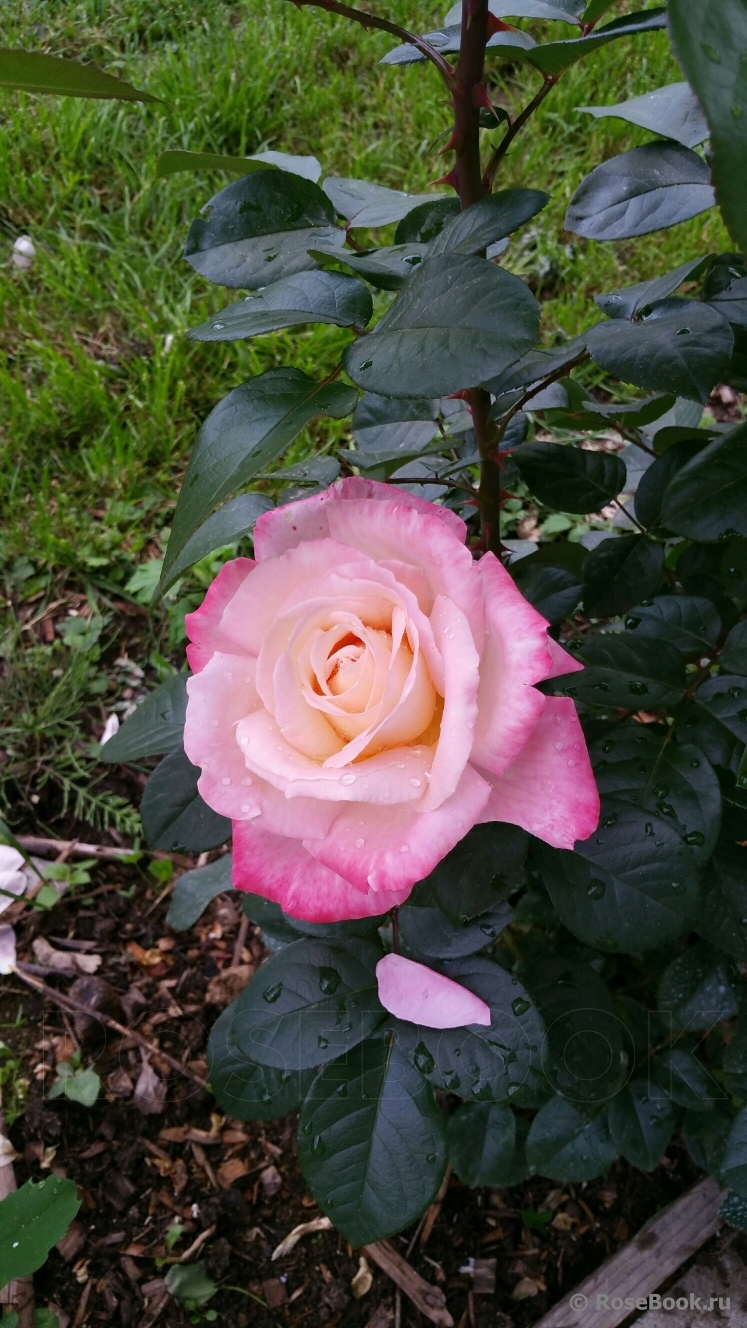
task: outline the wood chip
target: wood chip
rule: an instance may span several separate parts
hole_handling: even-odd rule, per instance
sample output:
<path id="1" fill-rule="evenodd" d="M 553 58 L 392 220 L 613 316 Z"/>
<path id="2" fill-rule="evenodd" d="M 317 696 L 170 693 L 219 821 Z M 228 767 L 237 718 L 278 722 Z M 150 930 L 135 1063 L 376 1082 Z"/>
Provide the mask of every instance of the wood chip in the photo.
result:
<path id="1" fill-rule="evenodd" d="M 254 974 L 256 967 L 252 964 L 240 964 L 234 967 L 229 967 L 214 975 L 210 980 L 205 995 L 206 1002 L 222 1009 L 224 1008 L 240 995 Z"/>
<path id="2" fill-rule="evenodd" d="M 166 1093 L 166 1084 L 160 1079 L 151 1066 L 145 1055 L 143 1055 L 141 1070 L 134 1090 L 133 1105 L 144 1115 L 161 1113 L 164 1108 Z"/>
<path id="3" fill-rule="evenodd" d="M 423 1279 L 397 1251 L 389 1241 L 381 1241 L 364 1247 L 362 1252 L 382 1269 L 409 1298 L 424 1317 L 441 1328 L 453 1328 L 454 1321 L 446 1306 L 444 1293 Z"/>
<path id="4" fill-rule="evenodd" d="M 32 944 L 33 953 L 38 964 L 52 971 L 68 976 L 77 976 L 81 974 L 92 974 L 100 967 L 102 960 L 101 955 L 65 952 L 56 949 L 43 937 L 36 937 Z"/>
<path id="5" fill-rule="evenodd" d="M 222 1188 L 227 1190 L 231 1188 L 237 1180 L 249 1173 L 251 1169 L 245 1160 L 235 1157 L 221 1164 L 217 1170 L 217 1177 L 219 1184 Z"/>
<path id="6" fill-rule="evenodd" d="M 273 1252 L 271 1257 L 273 1262 L 286 1256 L 293 1250 L 300 1239 L 305 1235 L 331 1229 L 333 1224 L 328 1216 L 322 1216 L 296 1226 L 280 1243 Z"/>
<path id="7" fill-rule="evenodd" d="M 537 1295 L 540 1289 L 536 1281 L 528 1276 L 520 1280 L 515 1286 L 511 1294 L 514 1299 L 520 1300 L 533 1297 Z"/>
<path id="8" fill-rule="evenodd" d="M 265 1168 L 260 1175 L 260 1180 L 265 1194 L 268 1198 L 273 1196 L 279 1191 L 282 1186 L 282 1178 L 279 1172 L 275 1166 L 272 1165 Z"/>
<path id="9" fill-rule="evenodd" d="M 264 1298 L 269 1309 L 273 1310 L 281 1307 L 287 1302 L 287 1294 L 285 1286 L 279 1279 L 270 1279 L 262 1283 Z"/>
<path id="10" fill-rule="evenodd" d="M 80 1222 L 74 1221 L 60 1241 L 56 1243 L 56 1248 L 66 1263 L 71 1263 L 84 1246 L 87 1238 L 85 1230 Z"/>
<path id="11" fill-rule="evenodd" d="M 490 1295 L 494 1294 L 496 1287 L 496 1278 L 497 1260 L 493 1258 L 484 1259 L 475 1258 L 473 1264 L 473 1289 L 476 1294 Z"/>

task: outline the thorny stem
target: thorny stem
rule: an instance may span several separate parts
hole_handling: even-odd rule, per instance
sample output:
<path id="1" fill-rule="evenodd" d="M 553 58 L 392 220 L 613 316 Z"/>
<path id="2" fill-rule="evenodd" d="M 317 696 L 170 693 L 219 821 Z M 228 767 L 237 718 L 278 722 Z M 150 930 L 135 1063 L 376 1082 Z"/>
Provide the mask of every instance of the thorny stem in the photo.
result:
<path id="1" fill-rule="evenodd" d="M 563 365 L 532 386 L 502 418 L 496 429 L 496 443 L 500 442 L 504 436 L 507 427 L 516 414 L 520 412 L 531 399 L 553 383 L 566 375 L 568 371 L 586 361 L 589 357 L 588 352 L 583 351 L 579 356 Z"/>
<path id="2" fill-rule="evenodd" d="M 373 28 L 384 31 L 404 42 L 413 45 L 429 60 L 436 66 L 450 91 L 453 90 L 454 80 L 453 69 L 449 62 L 424 39 L 393 22 L 354 8 L 337 0 L 291 0 L 298 8 L 313 6 L 349 19 L 360 24 L 365 28 Z"/>

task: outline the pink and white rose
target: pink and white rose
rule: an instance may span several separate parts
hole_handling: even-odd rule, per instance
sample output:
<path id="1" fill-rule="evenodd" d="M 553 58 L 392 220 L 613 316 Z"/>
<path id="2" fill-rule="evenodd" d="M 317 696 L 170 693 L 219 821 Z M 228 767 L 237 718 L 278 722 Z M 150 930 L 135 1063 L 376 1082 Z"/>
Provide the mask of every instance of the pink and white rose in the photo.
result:
<path id="1" fill-rule="evenodd" d="M 596 828 L 600 803 L 573 700 L 544 696 L 534 684 L 581 667 L 547 635 L 548 624 L 523 598 L 508 573 L 491 553 L 475 562 L 465 544 L 466 526 L 453 512 L 380 484 L 356 478 L 340 481 L 323 493 L 262 515 L 255 529 L 255 558 L 226 563 L 199 610 L 187 616 L 191 677 L 184 741 L 188 757 L 201 768 L 200 794 L 212 808 L 233 820 L 234 885 L 277 901 L 289 914 L 315 923 L 375 915 L 399 904 L 475 824 L 494 820 L 515 823 L 554 846 L 569 849 Z"/>

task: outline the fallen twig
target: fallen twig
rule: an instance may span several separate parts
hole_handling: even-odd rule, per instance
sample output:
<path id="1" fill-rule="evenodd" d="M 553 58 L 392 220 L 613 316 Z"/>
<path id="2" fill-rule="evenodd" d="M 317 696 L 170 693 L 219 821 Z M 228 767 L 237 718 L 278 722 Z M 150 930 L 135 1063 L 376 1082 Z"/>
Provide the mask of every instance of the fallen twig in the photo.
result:
<path id="1" fill-rule="evenodd" d="M 57 991 L 37 978 L 29 971 L 31 966 L 24 963 L 18 963 L 15 970 L 20 978 L 38 992 L 64 1009 L 78 1013 L 82 1012 L 100 1021 L 122 1036 L 131 1040 L 175 1071 L 191 1081 L 201 1088 L 205 1086 L 205 1081 L 195 1074 L 191 1070 L 137 1032 L 124 1026 L 99 1010 L 94 1010 L 72 997 Z"/>
<path id="2" fill-rule="evenodd" d="M 439 1217 L 450 1183 L 452 1172 L 452 1166 L 448 1165 L 441 1185 L 435 1199 L 426 1212 L 420 1236 L 420 1246 L 425 1246 Z"/>
<path id="3" fill-rule="evenodd" d="M 395 1283 L 408 1297 L 419 1311 L 431 1322 L 442 1328 L 453 1328 L 454 1321 L 446 1306 L 444 1292 L 426 1282 L 395 1249 L 389 1241 L 385 1240 L 363 1247 L 362 1253 L 374 1261 Z"/>

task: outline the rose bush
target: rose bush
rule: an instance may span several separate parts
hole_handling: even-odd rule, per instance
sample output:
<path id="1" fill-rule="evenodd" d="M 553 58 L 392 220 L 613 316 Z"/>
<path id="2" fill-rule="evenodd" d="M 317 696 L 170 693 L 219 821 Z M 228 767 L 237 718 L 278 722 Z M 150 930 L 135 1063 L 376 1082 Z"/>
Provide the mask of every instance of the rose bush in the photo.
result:
<path id="1" fill-rule="evenodd" d="M 225 565 L 198 611 L 188 616 L 190 679 L 184 742 L 189 759 L 201 768 L 199 792 L 208 805 L 234 822 L 234 886 L 271 898 L 297 918 L 320 922 L 377 915 L 400 903 L 475 824 L 495 820 L 515 823 L 555 847 L 568 848 L 593 832 L 600 803 L 573 700 L 543 695 L 534 684 L 581 667 L 547 635 L 548 623 L 528 604 L 493 553 L 475 563 L 465 543 L 466 526 L 453 512 L 376 482 L 347 478 L 321 494 L 268 512 L 256 523 L 254 560 L 237 559 Z"/>

